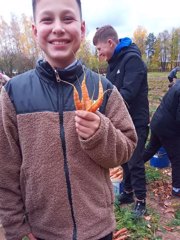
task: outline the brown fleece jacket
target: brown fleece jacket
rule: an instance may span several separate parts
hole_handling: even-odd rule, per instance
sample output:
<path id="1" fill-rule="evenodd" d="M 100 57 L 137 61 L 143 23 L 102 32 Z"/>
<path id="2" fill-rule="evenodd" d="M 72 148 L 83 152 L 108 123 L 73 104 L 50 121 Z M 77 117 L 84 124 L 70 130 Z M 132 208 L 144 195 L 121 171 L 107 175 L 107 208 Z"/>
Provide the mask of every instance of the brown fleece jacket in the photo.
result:
<path id="1" fill-rule="evenodd" d="M 0 108 L 0 213 L 0 218 L 5 229 L 7 240 L 20 240 L 25 235 L 31 232 L 38 238 L 49 240 L 73 240 L 73 219 L 75 223 L 77 231 L 77 240 L 97 240 L 107 235 L 115 229 L 115 219 L 113 211 L 113 201 L 114 201 L 112 184 L 109 175 L 109 169 L 122 164 L 128 161 L 132 154 L 136 145 L 137 139 L 133 123 L 122 98 L 116 88 L 114 88 L 108 100 L 104 116 L 101 112 L 97 112 L 101 120 L 100 126 L 96 133 L 90 138 L 86 140 L 80 139 L 76 133 L 74 119 L 74 111 L 68 111 L 64 112 L 64 130 L 65 136 L 66 152 L 71 190 L 72 205 L 69 204 L 68 196 L 68 184 L 65 176 L 64 159 L 61 139 L 60 136 L 60 120 L 58 112 L 50 112 L 46 111 L 21 114 L 17 114 L 12 101 L 3 87 Z M 73 218 L 71 209 L 73 208 Z"/>

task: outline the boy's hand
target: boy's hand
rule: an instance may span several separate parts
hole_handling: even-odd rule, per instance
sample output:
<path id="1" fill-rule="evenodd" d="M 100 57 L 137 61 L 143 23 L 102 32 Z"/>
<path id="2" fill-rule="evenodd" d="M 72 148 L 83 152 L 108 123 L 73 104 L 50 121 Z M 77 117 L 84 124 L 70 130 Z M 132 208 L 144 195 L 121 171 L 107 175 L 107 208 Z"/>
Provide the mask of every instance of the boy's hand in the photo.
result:
<path id="1" fill-rule="evenodd" d="M 28 233 L 28 235 L 23 237 L 22 240 L 37 240 L 33 235 L 31 232 L 29 235 Z"/>
<path id="2" fill-rule="evenodd" d="M 99 128 L 100 122 L 100 117 L 96 114 L 91 112 L 80 110 L 79 110 L 75 112 L 75 122 L 76 130 L 79 136 L 83 138 L 83 139 L 87 139 L 93 135 L 97 130 Z"/>
<path id="3" fill-rule="evenodd" d="M 28 233 L 28 238 L 31 240 L 37 240 L 33 235 L 31 232 L 29 235 Z"/>

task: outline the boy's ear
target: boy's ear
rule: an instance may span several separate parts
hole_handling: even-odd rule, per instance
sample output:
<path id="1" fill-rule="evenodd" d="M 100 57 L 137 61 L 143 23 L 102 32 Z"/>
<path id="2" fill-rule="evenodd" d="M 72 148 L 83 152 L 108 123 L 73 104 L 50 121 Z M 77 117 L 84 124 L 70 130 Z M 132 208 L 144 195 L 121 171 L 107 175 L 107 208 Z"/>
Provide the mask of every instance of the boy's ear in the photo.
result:
<path id="1" fill-rule="evenodd" d="M 32 31 L 33 35 L 35 38 L 36 40 L 37 34 L 37 29 L 35 25 L 36 24 L 32 24 Z"/>
<path id="2" fill-rule="evenodd" d="M 112 47 L 114 46 L 114 43 L 112 39 L 108 39 L 107 42 L 111 48 Z"/>
<path id="3" fill-rule="evenodd" d="M 86 30 L 85 21 L 82 21 L 81 26 L 81 40 L 83 41 L 85 38 L 85 34 Z"/>

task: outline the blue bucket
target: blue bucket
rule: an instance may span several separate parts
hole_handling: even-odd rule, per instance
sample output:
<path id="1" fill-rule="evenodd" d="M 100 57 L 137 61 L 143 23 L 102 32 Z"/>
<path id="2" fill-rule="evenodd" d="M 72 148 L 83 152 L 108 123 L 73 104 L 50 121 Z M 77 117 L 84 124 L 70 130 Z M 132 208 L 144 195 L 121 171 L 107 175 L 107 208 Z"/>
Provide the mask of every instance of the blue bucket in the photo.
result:
<path id="1" fill-rule="evenodd" d="M 111 179 L 113 186 L 114 194 L 115 196 L 119 196 L 123 191 L 124 185 L 123 181 L 122 181 L 118 179 Z"/>
<path id="2" fill-rule="evenodd" d="M 154 167 L 161 168 L 169 167 L 170 166 L 170 162 L 166 151 L 162 146 L 157 153 L 150 159 L 150 165 Z"/>

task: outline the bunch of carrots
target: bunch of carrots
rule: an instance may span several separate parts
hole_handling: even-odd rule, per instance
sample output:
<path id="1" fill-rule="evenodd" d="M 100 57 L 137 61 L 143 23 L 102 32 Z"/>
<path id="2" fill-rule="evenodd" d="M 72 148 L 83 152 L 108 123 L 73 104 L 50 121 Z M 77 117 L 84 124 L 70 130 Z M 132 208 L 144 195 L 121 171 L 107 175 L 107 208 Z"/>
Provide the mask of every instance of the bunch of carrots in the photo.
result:
<path id="1" fill-rule="evenodd" d="M 129 237 L 127 228 L 123 228 L 119 230 L 118 229 L 115 233 L 114 231 L 113 238 L 113 240 L 125 240 L 129 238 L 127 237 Z"/>
<path id="2" fill-rule="evenodd" d="M 100 106 L 102 105 L 103 99 L 104 94 L 103 89 L 102 83 L 100 79 L 99 80 L 99 86 L 98 99 L 94 101 L 94 100 L 89 97 L 88 90 L 86 84 L 86 76 L 84 72 L 84 78 L 82 82 L 81 88 L 82 94 L 82 99 L 80 100 L 79 94 L 75 86 L 74 87 L 74 103 L 77 111 L 78 110 L 85 110 L 90 112 L 94 112 L 99 109 Z"/>
<path id="3" fill-rule="evenodd" d="M 91 112 L 95 112 L 99 109 L 103 102 L 103 99 L 105 92 L 109 90 L 106 90 L 104 93 L 102 83 L 100 77 L 100 73 L 99 76 L 99 87 L 98 96 L 97 100 L 93 100 L 93 96 L 91 99 L 89 96 L 88 90 L 86 84 L 86 76 L 84 68 L 84 78 L 81 85 L 82 99 L 80 99 L 79 94 L 76 88 L 73 84 L 68 82 L 61 79 L 60 78 L 56 69 L 54 69 L 56 76 L 56 77 L 58 80 L 58 82 L 62 82 L 61 81 L 72 86 L 74 89 L 73 98 L 74 96 L 74 102 L 76 110 L 85 110 Z"/>

